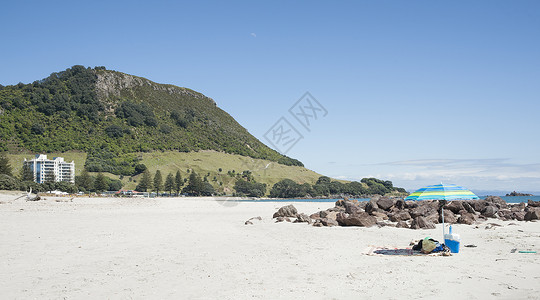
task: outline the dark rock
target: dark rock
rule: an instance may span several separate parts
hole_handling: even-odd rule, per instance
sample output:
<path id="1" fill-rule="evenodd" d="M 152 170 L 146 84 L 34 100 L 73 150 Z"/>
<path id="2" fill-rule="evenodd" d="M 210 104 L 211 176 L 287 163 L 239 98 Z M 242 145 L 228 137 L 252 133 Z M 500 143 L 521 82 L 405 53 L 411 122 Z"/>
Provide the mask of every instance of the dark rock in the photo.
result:
<path id="1" fill-rule="evenodd" d="M 494 217 L 495 215 L 499 210 L 496 205 L 487 205 L 481 212 L 482 216 L 489 217 Z"/>
<path id="2" fill-rule="evenodd" d="M 257 217 L 253 217 L 246 221 L 245 224 L 246 225 L 251 225 L 255 224 L 252 222 L 257 221 L 261 221 L 262 219 L 263 218 L 259 216 Z"/>
<path id="3" fill-rule="evenodd" d="M 506 202 L 501 197 L 495 196 L 489 196 L 485 198 L 485 200 L 486 202 L 494 204 L 497 208 L 505 208 L 508 206 Z"/>
<path id="4" fill-rule="evenodd" d="M 390 209 L 395 203 L 395 199 L 394 199 L 387 197 L 382 197 L 377 200 L 377 206 L 382 209 L 386 211 L 390 210 Z"/>
<path id="5" fill-rule="evenodd" d="M 377 220 L 377 222 L 384 221 L 384 220 L 388 220 L 388 216 L 384 213 L 380 212 L 372 212 L 371 215 L 375 217 Z"/>
<path id="6" fill-rule="evenodd" d="M 446 209 L 444 209 L 444 222 L 447 223 L 452 224 L 457 223 L 457 219 L 458 219 L 454 213 L 450 210 Z M 443 222 L 442 221 L 442 215 L 440 215 L 438 219 L 439 223 Z"/>
<path id="7" fill-rule="evenodd" d="M 433 209 L 431 206 L 427 205 L 423 205 L 412 209 L 409 209 L 409 213 L 413 219 L 414 218 L 421 216 L 424 217 L 434 213 L 435 212 L 436 214 L 436 209 Z"/>
<path id="8" fill-rule="evenodd" d="M 538 220 L 540 219 L 540 209 L 532 209 L 525 213 L 524 219 L 525 221 Z"/>
<path id="9" fill-rule="evenodd" d="M 296 215 L 297 219 L 293 222 L 296 223 L 306 223 L 311 224 L 312 222 L 311 218 L 307 215 L 304 213 L 300 213 Z"/>
<path id="10" fill-rule="evenodd" d="M 375 197 L 377 198 L 371 198 L 366 204 L 365 209 L 364 207 L 365 212 L 369 213 L 378 208 L 378 207 L 377 203 L 376 203 L 379 198 L 380 197 Z"/>
<path id="11" fill-rule="evenodd" d="M 412 209 L 418 207 L 418 202 L 410 200 L 406 201 L 405 202 L 406 206 L 408 209 Z"/>
<path id="12" fill-rule="evenodd" d="M 469 201 L 464 201 L 463 200 L 462 205 L 466 211 L 473 214 L 475 213 L 475 209 L 471 206 L 472 205 L 467 202 Z"/>
<path id="13" fill-rule="evenodd" d="M 540 201 L 534 201 L 530 199 L 528 199 L 527 206 L 532 207 L 540 207 Z"/>
<path id="14" fill-rule="evenodd" d="M 346 213 L 351 214 L 355 214 L 359 212 L 362 212 L 362 210 L 360 207 L 358 202 L 356 200 L 355 202 L 351 201 L 345 201 L 344 203 L 345 211 Z"/>
<path id="15" fill-rule="evenodd" d="M 364 212 L 352 215 L 344 214 L 342 213 L 337 215 L 337 221 L 340 225 L 345 226 L 354 226 L 369 227 L 375 225 L 377 221 L 375 217 L 368 214 Z"/>
<path id="16" fill-rule="evenodd" d="M 396 225 L 397 228 L 409 228 L 409 224 L 408 226 L 407 222 L 403 221 L 399 221 Z"/>
<path id="17" fill-rule="evenodd" d="M 324 218 L 320 218 L 322 219 L 319 219 L 321 223 L 325 226 L 331 227 L 334 226 L 339 226 L 338 222 L 332 219 Z"/>
<path id="18" fill-rule="evenodd" d="M 435 224 L 429 221 L 425 218 L 421 216 L 418 216 L 412 221 L 410 229 L 432 229 L 436 228 Z"/>
<path id="19" fill-rule="evenodd" d="M 514 212 L 518 211 L 522 211 L 526 208 L 526 204 L 522 202 L 517 204 L 511 205 L 510 204 L 510 209 Z"/>
<path id="20" fill-rule="evenodd" d="M 275 214 L 274 212 L 273 218 L 282 217 L 296 217 L 297 212 L 298 213 L 296 208 L 292 205 L 282 206 Z"/>
<path id="21" fill-rule="evenodd" d="M 317 212 L 315 213 L 314 213 L 311 215 L 310 216 L 311 219 L 319 219 L 321 218 L 320 213 L 321 212 Z"/>
<path id="22" fill-rule="evenodd" d="M 321 223 L 321 219 L 316 219 L 313 224 L 313 226 L 318 227 L 322 227 L 324 226 L 322 222 Z"/>
<path id="23" fill-rule="evenodd" d="M 514 217 L 513 212 L 509 209 L 502 209 L 498 211 L 498 215 L 501 220 L 509 220 L 514 219 Z"/>
<path id="24" fill-rule="evenodd" d="M 439 222 L 439 213 L 438 213 L 435 211 L 432 212 L 432 213 L 424 217 L 428 222 L 433 222 L 431 223 L 438 224 Z"/>
<path id="25" fill-rule="evenodd" d="M 484 200 L 473 200 L 468 202 L 474 209 L 474 210 L 478 212 L 482 212 L 484 208 L 488 205 L 488 202 Z"/>
<path id="26" fill-rule="evenodd" d="M 397 199 L 394 205 L 394 207 L 400 210 L 402 210 L 406 208 L 407 208 L 405 201 L 402 199 Z"/>
<path id="27" fill-rule="evenodd" d="M 345 205 L 344 206 L 345 200 L 343 199 L 339 199 L 341 200 L 337 200 L 335 204 L 336 207 L 344 207 Z"/>
<path id="28" fill-rule="evenodd" d="M 411 215 L 406 211 L 404 210 L 391 214 L 390 216 L 390 220 L 394 222 L 406 221 L 411 219 Z"/>
<path id="29" fill-rule="evenodd" d="M 461 210 L 465 210 L 465 208 L 463 204 L 463 201 L 451 201 L 451 202 L 443 208 L 446 210 L 448 210 L 455 214 L 456 214 Z"/>
<path id="30" fill-rule="evenodd" d="M 458 219 L 458 223 L 461 224 L 466 224 L 471 225 L 475 223 L 476 221 L 475 215 L 470 213 L 464 213 L 466 214 L 462 214 Z"/>
<path id="31" fill-rule="evenodd" d="M 516 211 L 511 213 L 513 213 L 513 219 L 517 220 L 518 221 L 524 221 L 525 219 L 526 212 L 522 211 Z"/>

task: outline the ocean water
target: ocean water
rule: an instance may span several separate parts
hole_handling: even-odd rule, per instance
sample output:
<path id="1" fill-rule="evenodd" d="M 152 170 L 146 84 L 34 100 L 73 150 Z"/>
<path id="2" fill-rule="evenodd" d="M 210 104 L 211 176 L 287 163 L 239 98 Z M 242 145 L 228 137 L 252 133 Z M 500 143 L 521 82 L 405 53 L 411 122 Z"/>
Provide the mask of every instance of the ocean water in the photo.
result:
<path id="1" fill-rule="evenodd" d="M 242 202 L 298 202 L 335 202 L 340 199 L 261 199 L 257 200 L 236 200 Z M 526 202 L 530 199 L 534 201 L 540 201 L 540 196 L 502 196 L 500 197 L 508 203 L 517 203 Z M 367 201 L 371 200 L 368 198 L 350 198 L 350 200 Z M 488 196 L 480 196 L 481 199 L 484 199 Z"/>

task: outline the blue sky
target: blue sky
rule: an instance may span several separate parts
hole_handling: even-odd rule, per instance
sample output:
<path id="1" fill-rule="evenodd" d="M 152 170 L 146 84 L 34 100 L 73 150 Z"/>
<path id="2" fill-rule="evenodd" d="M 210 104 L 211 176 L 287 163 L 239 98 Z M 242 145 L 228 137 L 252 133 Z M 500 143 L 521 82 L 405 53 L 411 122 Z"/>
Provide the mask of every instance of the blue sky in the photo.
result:
<path id="1" fill-rule="evenodd" d="M 197 90 L 212 98 L 261 141 L 266 142 L 263 136 L 281 116 L 288 118 L 304 137 L 286 154 L 302 161 L 309 168 L 328 176 L 352 180 L 372 176 L 390 180 L 410 190 L 441 181 L 465 186 L 474 190 L 519 190 L 540 191 L 540 33 L 540 1 L 491 1 L 296 1 L 244 1 L 198 1 L 194 3 L 166 1 L 95 1 L 84 3 L 73 1 L 12 1 L 3 4 L 0 21 L 2 32 L 0 52 L 0 83 L 4 85 L 37 80 L 76 64 L 100 66 L 148 78 L 159 83 L 169 83 Z M 329 113 L 312 122 L 308 132 L 287 111 L 306 92 L 310 92 Z"/>

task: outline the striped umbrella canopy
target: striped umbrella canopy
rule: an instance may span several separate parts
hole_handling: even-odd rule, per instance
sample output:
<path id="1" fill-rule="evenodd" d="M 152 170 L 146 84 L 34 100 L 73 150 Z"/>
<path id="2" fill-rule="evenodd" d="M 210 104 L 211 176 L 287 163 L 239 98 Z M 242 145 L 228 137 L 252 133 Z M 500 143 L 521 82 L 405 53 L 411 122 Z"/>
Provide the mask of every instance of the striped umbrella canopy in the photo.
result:
<path id="1" fill-rule="evenodd" d="M 432 185 L 419 189 L 408 196 L 405 200 L 413 200 L 417 201 L 426 200 L 445 200 L 449 201 L 454 200 L 476 200 L 480 198 L 468 189 L 452 184 L 442 184 Z"/>

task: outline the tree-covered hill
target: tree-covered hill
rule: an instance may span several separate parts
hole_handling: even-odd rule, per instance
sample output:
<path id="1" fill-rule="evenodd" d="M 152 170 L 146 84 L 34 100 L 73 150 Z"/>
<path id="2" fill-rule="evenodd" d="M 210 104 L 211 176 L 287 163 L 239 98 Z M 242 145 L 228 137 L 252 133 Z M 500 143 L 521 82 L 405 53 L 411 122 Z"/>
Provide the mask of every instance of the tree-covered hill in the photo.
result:
<path id="1" fill-rule="evenodd" d="M 85 164 L 89 171 L 101 171 L 125 175 L 135 174 L 140 156 L 135 153 L 171 150 L 186 152 L 204 150 L 212 150 L 273 161 L 281 164 L 302 166 L 301 162 L 282 155 L 263 144 L 224 111 L 220 109 L 212 99 L 192 90 L 171 85 L 159 84 L 143 78 L 108 70 L 103 67 L 89 68 L 74 66 L 64 71 L 53 73 L 47 78 L 30 83 L 5 86 L 0 85 L 0 152 L 19 153 L 23 152 L 44 153 L 78 150 L 89 154 Z"/>

